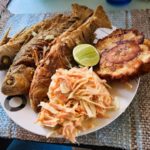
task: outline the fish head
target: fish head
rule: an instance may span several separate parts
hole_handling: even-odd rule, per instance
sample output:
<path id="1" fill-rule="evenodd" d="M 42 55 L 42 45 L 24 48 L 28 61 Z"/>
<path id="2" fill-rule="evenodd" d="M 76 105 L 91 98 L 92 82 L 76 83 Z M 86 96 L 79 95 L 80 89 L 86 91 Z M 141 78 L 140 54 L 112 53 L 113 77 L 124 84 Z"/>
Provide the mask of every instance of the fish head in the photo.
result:
<path id="1" fill-rule="evenodd" d="M 6 95 L 19 95 L 28 93 L 31 82 L 32 81 L 28 79 L 32 79 L 32 78 L 34 71 L 32 67 L 27 67 L 23 65 L 20 65 L 20 67 L 16 67 L 15 69 L 15 66 L 11 72 L 10 74 L 10 69 L 8 72 L 6 78 L 5 78 L 3 83 L 2 86 L 1 91 Z"/>

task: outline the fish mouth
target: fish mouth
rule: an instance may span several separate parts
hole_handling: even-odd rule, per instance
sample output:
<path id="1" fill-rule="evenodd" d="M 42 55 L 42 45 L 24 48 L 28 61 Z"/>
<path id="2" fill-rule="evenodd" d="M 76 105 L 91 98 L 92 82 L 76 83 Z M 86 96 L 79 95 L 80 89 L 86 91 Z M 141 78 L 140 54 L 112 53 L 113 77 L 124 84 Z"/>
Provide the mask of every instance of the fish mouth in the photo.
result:
<path id="1" fill-rule="evenodd" d="M 12 63 L 12 61 L 10 57 L 8 56 L 4 56 L 6 55 L 0 57 L 0 70 L 4 70 L 9 68 Z"/>
<path id="2" fill-rule="evenodd" d="M 27 84 L 29 84 L 24 82 L 26 82 L 22 77 L 22 79 L 15 76 L 9 76 L 3 83 L 1 89 L 2 93 L 9 96 L 20 95 L 25 93 L 24 91 L 26 90 L 27 93 Z"/>
<path id="3" fill-rule="evenodd" d="M 1 89 L 2 93 L 6 95 L 10 95 L 11 92 L 11 96 L 16 95 L 18 94 L 16 93 L 17 91 L 15 87 L 14 89 L 15 85 L 15 81 L 14 77 L 10 76 L 12 77 L 10 77 L 3 82 Z M 12 93 L 13 93 L 13 94 L 12 95 Z"/>

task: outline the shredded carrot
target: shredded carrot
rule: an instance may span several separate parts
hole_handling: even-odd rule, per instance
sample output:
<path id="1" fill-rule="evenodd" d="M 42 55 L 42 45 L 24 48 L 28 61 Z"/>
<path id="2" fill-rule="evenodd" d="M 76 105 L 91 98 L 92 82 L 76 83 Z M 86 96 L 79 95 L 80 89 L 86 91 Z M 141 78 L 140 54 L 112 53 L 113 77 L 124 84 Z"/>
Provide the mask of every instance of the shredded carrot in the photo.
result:
<path id="1" fill-rule="evenodd" d="M 104 118 L 108 117 L 107 112 L 114 107 L 113 99 L 110 94 L 107 88 L 108 87 L 106 81 L 101 79 L 93 72 L 92 68 L 89 69 L 85 67 L 83 68 L 72 68 L 69 70 L 62 69 L 58 69 L 52 77 L 52 81 L 49 87 L 48 95 L 49 99 L 49 103 L 41 102 L 42 109 L 38 116 L 38 121 L 41 125 L 53 128 L 57 133 L 62 135 L 68 139 L 72 142 L 76 142 L 75 138 L 80 131 L 87 129 L 83 124 L 89 119 L 94 118 Z M 93 125 L 89 120 L 88 127 L 92 127 Z"/>

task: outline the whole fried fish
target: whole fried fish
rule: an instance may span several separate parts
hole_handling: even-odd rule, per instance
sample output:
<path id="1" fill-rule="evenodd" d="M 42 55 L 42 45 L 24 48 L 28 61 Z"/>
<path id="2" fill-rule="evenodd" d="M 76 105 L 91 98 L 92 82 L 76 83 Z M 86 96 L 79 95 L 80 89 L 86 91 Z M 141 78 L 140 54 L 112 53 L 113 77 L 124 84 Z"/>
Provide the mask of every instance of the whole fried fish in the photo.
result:
<path id="1" fill-rule="evenodd" d="M 35 72 L 34 77 L 32 81 L 30 90 L 29 94 L 31 106 L 35 112 L 39 111 L 40 109 L 37 105 L 42 101 L 48 101 L 47 94 L 49 85 L 51 80 L 51 76 L 55 73 L 56 69 L 61 68 L 68 68 L 69 64 L 73 64 L 74 62 L 72 55 L 72 51 L 75 46 L 81 43 L 92 43 L 94 38 L 94 31 L 98 28 L 100 27 L 111 28 L 111 24 L 102 7 L 98 6 L 96 10 L 92 16 L 84 23 L 79 27 L 71 32 L 66 31 L 56 39 L 51 47 L 50 51 L 47 55 L 41 62 L 37 68 Z"/>
<path id="2" fill-rule="evenodd" d="M 148 46 L 149 40 L 145 40 L 145 43 L 144 40 L 144 35 L 136 30 L 132 29 L 118 29 L 115 31 L 110 35 L 101 40 L 99 40 L 96 46 L 100 51 L 101 55 L 99 66 L 96 71 L 98 75 L 102 78 L 104 78 L 110 80 L 117 80 L 115 79 L 127 80 L 136 77 L 142 73 L 150 71 L 150 66 L 149 68 L 150 60 L 150 47 Z"/>
<path id="3" fill-rule="evenodd" d="M 40 51 L 51 43 L 52 43 L 53 39 L 54 38 L 58 36 L 62 33 L 68 29 L 68 33 L 75 29 L 79 26 L 92 15 L 93 11 L 85 6 L 81 6 L 77 4 L 73 4 L 72 7 L 73 7 L 73 11 L 71 16 L 59 15 L 53 18 L 53 23 L 51 27 L 47 30 L 44 31 L 36 36 L 25 45 L 23 46 L 15 58 L 13 63 L 8 72 L 2 85 L 2 92 L 6 95 L 15 95 L 24 94 L 28 93 L 32 79 L 35 68 L 36 68 L 34 60 L 32 53 L 32 48 L 35 50 Z"/>
<path id="4" fill-rule="evenodd" d="M 24 29 L 15 35 L 9 40 L 8 40 L 9 38 L 7 37 L 9 32 L 7 31 L 0 43 L 0 70 L 7 69 L 8 69 L 11 64 L 13 60 L 13 59 L 24 44 L 25 44 L 29 41 L 37 34 L 42 31 L 47 29 L 52 25 L 54 20 L 50 18 L 49 18 L 45 20 L 25 29 Z M 7 43 L 6 41 L 7 39 Z"/>

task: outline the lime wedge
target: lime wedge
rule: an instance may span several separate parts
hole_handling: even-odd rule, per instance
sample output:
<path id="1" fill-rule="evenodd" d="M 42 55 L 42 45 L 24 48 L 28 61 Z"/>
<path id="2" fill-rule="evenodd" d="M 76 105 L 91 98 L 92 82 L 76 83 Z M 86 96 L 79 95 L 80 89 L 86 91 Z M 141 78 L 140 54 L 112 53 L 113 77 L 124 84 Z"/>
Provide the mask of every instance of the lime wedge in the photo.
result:
<path id="1" fill-rule="evenodd" d="M 79 45 L 75 47 L 74 46 L 73 52 L 73 56 L 75 61 L 81 65 L 84 66 L 88 67 L 91 66 L 96 66 L 94 65 L 98 64 L 99 60 L 100 60 L 100 56 L 96 48 L 93 46 L 89 44 L 81 44 Z"/>

